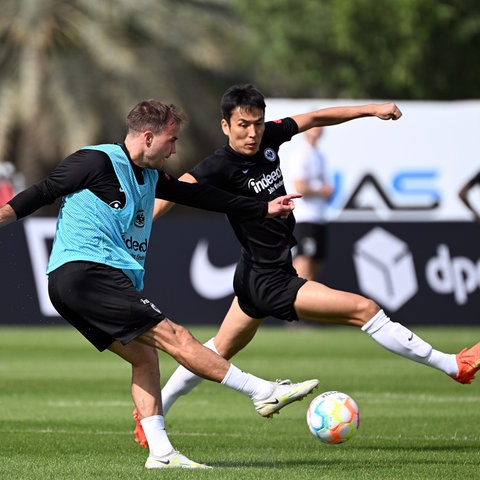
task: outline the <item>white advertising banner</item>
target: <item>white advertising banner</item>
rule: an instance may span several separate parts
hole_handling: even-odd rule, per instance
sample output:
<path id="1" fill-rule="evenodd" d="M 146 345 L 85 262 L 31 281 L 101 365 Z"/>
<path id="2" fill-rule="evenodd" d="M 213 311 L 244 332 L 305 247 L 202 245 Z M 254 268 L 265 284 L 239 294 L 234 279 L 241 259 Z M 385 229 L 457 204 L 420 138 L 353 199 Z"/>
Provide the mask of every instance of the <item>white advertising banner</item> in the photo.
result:
<path id="1" fill-rule="evenodd" d="M 336 192 L 330 204 L 329 219 L 339 221 L 370 221 L 377 222 L 420 221 L 469 221 L 473 216 L 457 196 L 462 185 L 480 170 L 480 101 L 430 102 L 396 101 L 403 115 L 398 121 L 382 121 L 373 117 L 359 119 L 339 125 L 326 127 L 318 146 L 326 158 L 329 179 L 335 187 Z M 321 108 L 344 105 L 353 105 L 385 101 L 313 100 L 267 99 L 266 120 L 273 120 Z M 288 169 L 288 160 L 301 138 L 297 135 L 279 149 L 283 173 Z M 480 192 L 472 192 L 473 202 L 480 201 Z"/>

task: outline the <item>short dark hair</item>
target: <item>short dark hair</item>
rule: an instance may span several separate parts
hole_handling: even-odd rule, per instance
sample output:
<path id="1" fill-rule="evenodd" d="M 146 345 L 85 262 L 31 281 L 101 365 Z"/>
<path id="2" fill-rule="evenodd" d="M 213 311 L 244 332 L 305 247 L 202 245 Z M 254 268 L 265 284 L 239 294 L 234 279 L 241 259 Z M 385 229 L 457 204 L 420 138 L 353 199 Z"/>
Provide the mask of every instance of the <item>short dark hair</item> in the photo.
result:
<path id="1" fill-rule="evenodd" d="M 166 127 L 172 125 L 182 125 L 187 121 L 187 117 L 183 110 L 172 104 L 165 104 L 157 100 L 152 99 L 139 102 L 129 113 L 126 120 L 127 132 L 133 131 L 142 132 L 149 130 L 155 133 L 157 133 Z"/>
<path id="2" fill-rule="evenodd" d="M 246 84 L 242 85 L 234 85 L 228 88 L 222 97 L 221 104 L 222 118 L 226 120 L 228 124 L 230 124 L 230 120 L 233 110 L 238 107 L 241 107 L 248 111 L 255 109 L 259 109 L 265 112 L 266 105 L 264 96 L 253 84 Z"/>

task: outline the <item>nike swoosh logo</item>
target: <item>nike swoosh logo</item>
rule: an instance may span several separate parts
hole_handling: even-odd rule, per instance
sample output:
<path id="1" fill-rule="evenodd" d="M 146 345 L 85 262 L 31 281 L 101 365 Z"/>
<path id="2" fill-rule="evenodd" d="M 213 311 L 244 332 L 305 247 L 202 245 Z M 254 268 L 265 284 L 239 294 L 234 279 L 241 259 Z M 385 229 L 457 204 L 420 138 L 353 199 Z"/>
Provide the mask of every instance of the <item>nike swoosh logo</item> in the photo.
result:
<path id="1" fill-rule="evenodd" d="M 412 332 L 408 339 L 408 341 L 411 341 L 412 340 L 414 335 L 413 334 Z"/>
<path id="2" fill-rule="evenodd" d="M 34 277 L 37 295 L 41 313 L 45 316 L 54 317 L 59 315 L 51 303 L 48 293 L 48 278 L 45 274 L 49 258 L 50 250 L 48 246 L 55 235 L 56 225 L 56 219 L 52 217 L 46 218 L 26 218 L 24 221 L 24 229 Z"/>
<path id="3" fill-rule="evenodd" d="M 244 169 L 246 170 L 242 170 L 243 175 L 244 174 L 247 174 L 249 171 L 249 169 Z"/>
<path id="4" fill-rule="evenodd" d="M 279 400 L 277 399 L 274 400 L 276 401 L 266 402 L 265 401 L 264 405 L 274 405 L 279 403 Z"/>
<path id="5" fill-rule="evenodd" d="M 233 277 L 236 266 L 236 263 L 221 267 L 216 266 L 211 263 L 208 253 L 208 240 L 203 239 L 198 242 L 192 255 L 190 266 L 190 280 L 195 291 L 201 296 L 210 300 L 217 300 L 225 297 L 233 293 Z"/>

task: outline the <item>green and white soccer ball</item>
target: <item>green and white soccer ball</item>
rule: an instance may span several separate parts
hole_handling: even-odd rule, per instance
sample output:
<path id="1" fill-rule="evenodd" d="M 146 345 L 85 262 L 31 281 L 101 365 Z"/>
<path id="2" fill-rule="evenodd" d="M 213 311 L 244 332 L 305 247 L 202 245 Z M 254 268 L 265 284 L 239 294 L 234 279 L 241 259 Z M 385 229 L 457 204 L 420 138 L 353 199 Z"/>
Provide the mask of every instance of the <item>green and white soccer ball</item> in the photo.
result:
<path id="1" fill-rule="evenodd" d="M 306 417 L 308 426 L 312 434 L 318 439 L 327 444 L 337 444 L 346 442 L 355 434 L 360 424 L 360 414 L 358 406 L 354 400 L 347 394 L 337 391 L 329 391 L 320 395 L 313 399 L 309 406 Z"/>

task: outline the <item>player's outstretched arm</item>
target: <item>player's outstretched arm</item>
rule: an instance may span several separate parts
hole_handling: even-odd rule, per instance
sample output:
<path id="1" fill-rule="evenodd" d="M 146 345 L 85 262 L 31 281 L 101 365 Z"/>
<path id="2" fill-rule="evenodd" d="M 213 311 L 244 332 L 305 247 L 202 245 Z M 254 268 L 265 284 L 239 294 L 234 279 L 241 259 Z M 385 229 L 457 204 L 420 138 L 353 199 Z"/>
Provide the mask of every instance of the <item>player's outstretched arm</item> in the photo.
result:
<path id="1" fill-rule="evenodd" d="M 340 124 L 355 119 L 367 117 L 376 117 L 383 120 L 398 120 L 402 115 L 400 109 L 393 103 L 385 103 L 381 104 L 370 104 L 354 106 L 349 106 L 331 107 L 317 110 L 307 113 L 292 116 L 299 128 L 300 133 L 313 127 L 324 126 L 330 126 Z"/>
<path id="2" fill-rule="evenodd" d="M 1 207 L 0 208 L 0 228 L 6 225 L 15 221 L 16 221 L 17 217 L 15 212 L 12 207 L 8 204 L 6 204 Z"/>
<path id="3" fill-rule="evenodd" d="M 184 173 L 178 180 L 168 177 L 162 177 L 162 185 L 157 184 L 157 189 L 153 215 L 154 220 L 169 211 L 176 202 L 198 208 L 219 212 L 230 213 L 247 217 L 255 217 L 270 218 L 274 217 L 287 218 L 294 208 L 293 199 L 301 197 L 299 193 L 290 194 L 279 197 L 269 202 L 259 201 L 253 198 L 236 195 L 207 184 L 198 184 L 197 179 L 188 173 Z"/>

